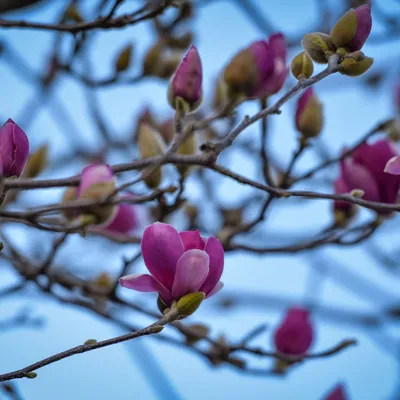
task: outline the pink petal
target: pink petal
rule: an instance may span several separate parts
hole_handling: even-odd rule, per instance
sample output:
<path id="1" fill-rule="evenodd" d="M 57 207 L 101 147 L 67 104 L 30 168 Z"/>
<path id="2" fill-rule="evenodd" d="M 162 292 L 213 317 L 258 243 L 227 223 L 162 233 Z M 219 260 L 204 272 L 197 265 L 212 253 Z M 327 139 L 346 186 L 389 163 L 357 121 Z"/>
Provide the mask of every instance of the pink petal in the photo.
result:
<path id="1" fill-rule="evenodd" d="M 340 384 L 334 388 L 325 398 L 324 396 L 324 400 L 347 400 L 348 398 L 345 391 L 344 386 L 341 384 Z"/>
<path id="2" fill-rule="evenodd" d="M 210 298 L 211 297 L 217 293 L 222 289 L 224 285 L 222 281 L 219 281 L 214 287 L 207 295 L 206 298 Z"/>
<path id="3" fill-rule="evenodd" d="M 0 130 L 0 158 L 4 175 L 8 177 L 15 176 L 20 176 L 26 164 L 29 154 L 29 141 L 24 131 L 12 120 L 9 118 Z"/>
<path id="4" fill-rule="evenodd" d="M 296 106 L 295 120 L 297 129 L 299 130 L 300 120 L 307 105 L 311 98 L 315 96 L 313 87 L 309 87 L 302 93 L 298 99 Z"/>
<path id="5" fill-rule="evenodd" d="M 286 62 L 287 52 L 287 47 L 284 35 L 281 33 L 278 33 L 271 35 L 269 39 L 269 43 L 271 51 L 273 52 L 275 57 L 280 58 L 284 63 Z"/>
<path id="6" fill-rule="evenodd" d="M 119 233 L 123 234 L 127 234 L 137 226 L 137 219 L 135 209 L 131 204 L 127 204 L 121 203 L 118 207 L 117 211 L 114 218 L 105 226 L 101 228 L 104 231 Z"/>
<path id="7" fill-rule="evenodd" d="M 351 41 L 348 46 L 351 51 L 355 51 L 361 49 L 368 38 L 370 34 L 372 28 L 371 5 L 369 4 L 365 4 L 355 9 L 357 20 L 357 27 L 355 35 Z"/>
<path id="8" fill-rule="evenodd" d="M 195 46 L 191 45 L 186 55 L 177 69 L 172 79 L 172 89 L 175 97 L 181 97 L 189 103 L 194 103 L 200 100 L 202 93 L 202 78 L 203 76 L 201 60 L 197 49 Z"/>
<path id="9" fill-rule="evenodd" d="M 186 251 L 191 249 L 195 249 L 204 250 L 205 244 L 205 240 L 201 237 L 199 229 L 194 231 L 184 231 L 180 232 L 180 236 L 184 245 L 184 250 Z"/>
<path id="10" fill-rule="evenodd" d="M 169 302 L 171 298 L 170 292 L 158 281 L 152 276 L 147 274 L 133 274 L 122 277 L 119 281 L 121 286 L 141 292 L 156 292 L 160 294 L 163 299 L 167 302 Z"/>
<path id="11" fill-rule="evenodd" d="M 277 350 L 283 353 L 293 355 L 300 355 L 305 353 L 311 345 L 313 340 L 313 327 L 308 318 L 308 310 L 298 307 L 293 308 L 289 309 L 283 321 L 275 332 L 274 339 Z"/>
<path id="12" fill-rule="evenodd" d="M 170 290 L 172 287 L 178 260 L 182 255 L 184 251 L 184 247 L 179 234 L 175 229 L 175 228 L 168 224 L 156 222 L 145 229 L 142 239 L 141 248 L 145 264 L 152 275 L 166 287 Z"/>
<path id="13" fill-rule="evenodd" d="M 185 252 L 178 261 L 175 278 L 172 289 L 172 295 L 176 300 L 186 294 L 194 292 L 198 292 L 201 286 L 207 277 L 209 270 L 209 257 L 205 251 L 194 249 Z"/>
<path id="14" fill-rule="evenodd" d="M 214 237 L 210 237 L 207 241 L 204 250 L 208 255 L 210 260 L 210 268 L 209 273 L 206 280 L 201 288 L 201 291 L 208 293 L 212 291 L 220 279 L 223 271 L 224 263 L 224 250 L 219 240 Z"/>
<path id="15" fill-rule="evenodd" d="M 110 166 L 106 164 L 92 164 L 82 169 L 81 175 L 81 180 L 79 188 L 78 195 L 79 196 L 89 187 L 94 184 L 104 182 L 111 181 L 114 179 L 114 175 Z"/>
<path id="16" fill-rule="evenodd" d="M 260 40 L 262 41 L 257 41 L 252 43 L 249 48 L 254 57 L 256 68 L 257 66 L 258 80 L 259 84 L 261 84 L 273 74 L 274 70 L 274 58 L 272 53 L 269 48 L 269 44 L 264 40 Z"/>
<path id="17" fill-rule="evenodd" d="M 384 169 L 384 172 L 394 175 L 400 175 L 400 156 L 395 156 L 389 160 L 386 165 Z"/>
<path id="18" fill-rule="evenodd" d="M 352 157 L 354 161 L 366 167 L 372 174 L 378 184 L 380 195 L 380 201 L 387 203 L 395 203 L 397 200 L 397 196 L 400 186 L 400 177 L 384 172 L 387 162 L 392 158 L 397 155 L 397 150 L 392 141 L 384 139 L 383 140 L 379 140 L 372 144 L 365 143 L 359 146 L 353 153 Z"/>
<path id="19" fill-rule="evenodd" d="M 365 167 L 352 161 L 351 159 L 346 159 L 341 161 L 341 166 L 342 176 L 345 183 L 351 190 L 356 189 L 360 189 L 365 192 L 364 199 L 371 201 L 380 201 L 380 196 L 379 191 L 378 184 L 374 177 L 369 170 Z"/>
<path id="20" fill-rule="evenodd" d="M 343 194 L 351 192 L 351 190 L 346 184 L 343 178 L 341 177 L 340 177 L 335 180 L 334 184 L 335 194 Z M 349 210 L 352 206 L 352 204 L 348 202 L 338 200 L 334 200 L 334 209 L 340 209 L 345 211 Z"/>

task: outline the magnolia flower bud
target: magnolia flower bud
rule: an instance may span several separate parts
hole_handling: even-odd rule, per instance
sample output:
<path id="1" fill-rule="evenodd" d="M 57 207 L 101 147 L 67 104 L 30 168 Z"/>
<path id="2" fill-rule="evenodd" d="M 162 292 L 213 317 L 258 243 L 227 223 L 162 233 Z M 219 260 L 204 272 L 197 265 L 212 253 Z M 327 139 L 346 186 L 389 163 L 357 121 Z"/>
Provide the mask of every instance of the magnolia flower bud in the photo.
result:
<path id="1" fill-rule="evenodd" d="M 214 109 L 219 111 L 224 109 L 224 108 L 227 103 L 227 86 L 224 80 L 220 78 L 217 78 L 214 85 L 214 94 L 213 101 L 212 105 Z"/>
<path id="2" fill-rule="evenodd" d="M 277 350 L 283 354 L 296 356 L 300 356 L 306 353 L 312 344 L 314 336 L 314 331 L 308 310 L 301 307 L 292 307 L 287 312 L 283 320 L 274 332 L 274 343 Z M 282 374 L 292 363 L 281 360 L 277 360 L 275 367 L 275 371 Z"/>
<path id="3" fill-rule="evenodd" d="M 365 57 L 359 61 L 353 58 L 344 58 L 342 62 L 340 63 L 340 67 L 339 71 L 341 74 L 353 77 L 362 75 L 364 73 L 372 66 L 374 59 L 369 57 Z"/>
<path id="4" fill-rule="evenodd" d="M 347 400 L 348 398 L 343 384 L 339 384 L 334 388 L 325 396 L 324 395 L 323 400 Z"/>
<path id="5" fill-rule="evenodd" d="M 151 109 L 149 106 L 145 106 L 140 112 L 136 121 L 135 126 L 132 137 L 134 142 L 137 142 L 141 125 L 145 123 L 156 129 L 157 129 L 158 125 L 156 118 L 155 118 Z"/>
<path id="6" fill-rule="evenodd" d="M 333 54 L 336 50 L 336 49 L 329 35 L 323 33 L 317 32 L 312 33 L 303 35 L 302 44 L 304 49 L 313 61 L 317 63 L 327 63 L 329 56 Z"/>
<path id="7" fill-rule="evenodd" d="M 187 140 L 180 144 L 180 145 L 177 151 L 178 154 L 187 155 L 192 155 L 196 154 L 198 148 L 198 144 L 197 137 L 193 133 Z M 178 165 L 177 168 L 179 172 L 183 179 L 186 176 L 191 167 L 190 165 Z"/>
<path id="8" fill-rule="evenodd" d="M 159 64 L 160 62 L 163 49 L 163 44 L 160 40 L 152 46 L 145 55 L 143 61 L 143 75 L 146 76 L 152 76 L 156 75 L 157 77 L 157 73 L 159 70 Z"/>
<path id="9" fill-rule="evenodd" d="M 371 9 L 371 5 L 367 4 L 354 9 L 351 9 L 344 14 L 334 26 L 330 35 L 336 47 L 345 47 L 351 51 L 360 50 L 366 41 L 371 31 L 372 26 Z"/>
<path id="10" fill-rule="evenodd" d="M 27 161 L 29 154 L 29 141 L 24 131 L 12 120 L 8 119 L 4 125 L 0 129 L 0 170 L 4 177 L 18 177 L 21 175 Z"/>
<path id="11" fill-rule="evenodd" d="M 202 63 L 196 47 L 192 45 L 189 49 L 186 55 L 178 67 L 170 81 L 168 92 L 168 100 L 172 108 L 177 109 L 177 101 L 179 98 L 183 102 L 184 112 L 186 113 L 195 111 L 200 106 L 202 99 Z"/>
<path id="12" fill-rule="evenodd" d="M 268 42 L 264 40 L 253 42 L 251 45 L 237 53 L 226 67 L 224 71 L 224 80 L 227 85 L 228 95 L 229 99 L 238 101 L 244 98 L 261 98 L 275 94 L 281 89 L 287 76 L 286 59 L 286 45 L 284 37 L 280 32 L 271 36 Z"/>
<path id="13" fill-rule="evenodd" d="M 323 111 L 322 106 L 314 92 L 313 88 L 309 87 L 309 88 L 305 90 L 298 100 L 297 105 L 295 118 L 296 126 L 297 130 L 306 138 L 315 137 L 319 135 L 322 129 L 323 123 Z"/>
<path id="14" fill-rule="evenodd" d="M 312 60 L 311 59 L 307 54 L 306 52 L 302 52 L 293 58 L 291 65 L 291 71 L 293 75 L 296 79 L 307 78 L 311 77 L 314 69 Z"/>
<path id="15" fill-rule="evenodd" d="M 64 204 L 77 199 L 78 195 L 78 188 L 73 186 L 71 186 L 65 190 L 61 203 L 62 204 Z M 70 221 L 70 222 L 74 220 L 78 215 L 77 211 L 72 209 L 62 209 L 62 213 L 66 220 Z"/>
<path id="16" fill-rule="evenodd" d="M 81 181 L 78 190 L 78 199 L 102 200 L 104 198 L 111 196 L 116 189 L 116 181 L 113 173 L 110 167 L 104 164 L 94 164 L 84 168 L 81 173 Z M 105 206 L 95 206 L 81 216 L 82 220 L 86 220 L 88 215 L 95 218 L 94 224 L 97 225 L 105 224 L 113 218 L 117 209 L 115 205 L 109 205 Z"/>
<path id="17" fill-rule="evenodd" d="M 159 133 L 153 128 L 149 124 L 144 123 L 139 126 L 138 143 L 138 147 L 140 154 L 142 158 L 149 158 L 159 156 L 165 154 L 165 145 Z M 156 188 L 160 185 L 162 177 L 162 168 L 158 167 L 155 171 L 145 178 L 146 185 L 150 188 Z M 147 175 L 147 171 L 148 171 L 154 167 L 148 167 L 143 170 L 144 175 Z"/>
<path id="18" fill-rule="evenodd" d="M 121 49 L 117 55 L 115 62 L 115 72 L 117 73 L 122 72 L 128 69 L 131 64 L 133 47 L 132 44 L 128 44 Z"/>
<path id="19" fill-rule="evenodd" d="M 171 53 L 173 54 L 163 54 L 160 59 L 157 73 L 155 75 L 163 79 L 167 79 L 171 78 L 171 77 L 179 65 L 181 60 L 181 53 L 175 52 Z"/>
<path id="20" fill-rule="evenodd" d="M 48 145 L 46 144 L 41 146 L 38 150 L 30 155 L 26 164 L 23 174 L 24 177 L 29 178 L 34 178 L 38 176 L 47 166 L 48 162 Z"/>
<path id="21" fill-rule="evenodd" d="M 175 120 L 171 118 L 163 122 L 160 127 L 160 133 L 166 144 L 169 144 L 172 140 L 174 136 L 175 132 L 174 121 Z"/>
<path id="22" fill-rule="evenodd" d="M 257 66 L 257 54 L 261 58 L 263 54 L 268 52 L 268 44 L 262 41 L 253 43 L 250 47 L 242 50 L 234 56 L 224 70 L 224 80 L 227 86 L 228 97 L 231 99 L 239 99 L 242 97 L 249 97 L 257 88 L 258 81 L 260 80 L 261 72 Z M 268 76 L 271 72 L 272 68 L 271 58 L 266 56 L 265 70 L 264 71 L 266 76 L 268 68 Z M 262 46 L 267 46 L 264 50 Z M 258 63 L 261 67 L 261 62 Z M 260 44 L 265 43 L 265 45 Z"/>
<path id="23" fill-rule="evenodd" d="M 191 32 L 187 32 L 179 36 L 170 36 L 166 38 L 166 44 L 168 47 L 183 50 L 187 49 L 193 41 L 193 35 Z"/>

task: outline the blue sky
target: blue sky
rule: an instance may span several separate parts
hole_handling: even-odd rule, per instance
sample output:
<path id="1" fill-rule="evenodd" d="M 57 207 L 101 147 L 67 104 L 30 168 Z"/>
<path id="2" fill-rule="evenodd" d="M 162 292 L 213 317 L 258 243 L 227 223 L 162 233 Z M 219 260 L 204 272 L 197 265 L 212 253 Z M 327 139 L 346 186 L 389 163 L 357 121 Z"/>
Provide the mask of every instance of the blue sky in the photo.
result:
<path id="1" fill-rule="evenodd" d="M 236 295 L 240 300 L 237 309 L 220 311 L 217 298 L 203 305 L 191 321 L 209 324 L 215 336 L 225 331 L 231 339 L 238 339 L 253 327 L 265 322 L 270 329 L 254 343 L 267 348 L 271 345 L 271 333 L 288 304 L 315 304 L 316 340 L 312 350 L 320 352 L 345 338 L 357 337 L 359 345 L 328 359 L 317 360 L 303 364 L 283 379 L 247 376 L 227 367 L 212 368 L 196 356 L 153 339 L 147 338 L 70 358 L 38 371 L 38 379 L 18 381 L 18 385 L 25 399 L 143 399 L 270 399 L 318 400 L 331 386 L 344 381 L 351 399 L 390 400 L 399 375 L 399 345 L 390 339 L 399 337 L 399 326 L 392 323 L 384 339 L 370 327 L 367 331 L 355 319 L 345 323 L 324 317 L 324 310 L 343 310 L 358 314 L 378 313 L 383 307 L 399 303 L 398 278 L 385 270 L 364 251 L 366 245 L 348 248 L 328 247 L 308 254 L 260 256 L 236 253 L 227 255 L 224 276 L 225 287 L 221 295 Z M 378 122 L 393 115 L 392 85 L 398 63 L 399 39 L 384 44 L 365 45 L 364 52 L 375 59 L 374 69 L 385 68 L 385 81 L 380 90 L 373 90 L 360 84 L 360 80 L 339 76 L 330 77 L 315 87 L 323 102 L 326 118 L 322 140 L 332 154 L 355 141 Z M 0 92 L 1 116 L 5 119 L 11 117 L 27 131 L 33 149 L 48 141 L 53 162 L 69 152 L 71 142 L 76 141 L 95 147 L 98 143 L 98 136 L 89 118 L 84 96 L 78 84 L 66 77 L 61 78 L 50 105 L 37 113 L 31 123 L 25 120 L 26 103 L 37 93 L 31 86 L 1 61 L 2 88 Z M 28 302 L 35 314 L 48 318 L 43 330 L 15 330 L 0 333 L 0 371 L 6 372 L 81 343 L 90 338 L 102 339 L 121 334 L 120 330 L 87 313 L 61 305 L 30 290 L 27 294 L 2 302 L 2 317 L 6 318 Z M 206 107 L 211 95 L 214 79 L 227 61 L 238 49 L 264 36 L 243 14 L 233 1 L 215 1 L 201 9 L 195 21 L 196 44 L 203 60 Z M 254 244 L 279 245 L 315 235 L 330 222 L 330 203 L 323 201 L 289 201 L 273 207 L 267 224 L 262 227 L 263 235 L 253 234 Z M 123 137 L 128 134 L 139 111 L 148 104 L 165 118 L 171 114 L 166 101 L 166 85 L 154 80 L 131 86 L 102 89 L 99 93 L 102 108 L 117 137 Z M 110 246 L 103 240 L 75 237 L 60 253 L 58 260 L 79 260 L 80 271 L 90 276 L 105 270 L 116 273 L 120 267 L 121 256 L 134 254 L 135 246 Z M 134 43 L 138 60 L 154 39 L 149 24 L 98 33 L 90 52 L 97 77 L 109 76 L 116 50 L 128 42 Z M 282 0 L 278 2 L 258 2 L 260 8 L 279 29 L 290 35 L 305 31 L 316 23 L 317 14 L 312 0 Z M 15 48 L 33 69 L 40 71 L 53 43 L 51 34 L 32 30 L 1 30 L 0 38 Z M 271 146 L 280 162 L 287 163 L 296 145 L 296 134 L 293 127 L 294 101 L 284 106 L 282 115 L 271 117 Z M 240 199 L 254 192 L 235 183 L 222 180 L 217 193 L 226 205 L 233 205 Z M 257 171 L 251 159 L 232 148 L 231 155 L 223 160 L 228 166 L 244 175 L 257 178 Z M 21 248 L 31 248 L 39 240 L 46 250 L 52 244 L 47 234 L 28 235 L 25 229 L 15 228 L 10 233 Z M 398 216 L 387 223 L 375 241 L 387 249 L 398 248 L 395 233 Z M 39 191 L 24 194 L 21 204 L 37 204 L 57 200 L 60 194 L 58 190 Z M 62 6 L 61 0 L 58 5 L 25 12 L 23 17 L 41 20 L 52 20 Z M 57 102 L 61 102 L 74 121 L 74 127 L 60 127 L 51 115 Z M 64 176 L 77 173 L 82 165 L 68 164 L 61 168 L 47 171 L 43 177 Z M 155 296 L 124 291 L 125 295 L 149 307 L 155 307 Z M 305 170 L 318 161 L 314 152 L 310 151 L 301 159 L 297 171 Z M 201 194 L 191 181 L 187 194 L 192 201 L 201 205 Z M 148 381 L 147 369 L 155 371 L 162 367 L 165 380 Z M 136 314 L 125 317 L 139 326 L 151 321 Z M 383 0 L 382 5 L 387 10 L 400 10 L 398 1 Z M 257 111 L 257 104 L 242 105 L 239 112 L 251 114 Z M 4 285 L 18 279 L 15 275 L 2 270 Z M 254 126 L 243 133 L 243 137 L 256 138 L 259 130 Z M 271 360 L 252 360 L 254 366 L 267 367 Z M 137 4 L 128 0 L 121 11 L 127 11 Z M 326 267 L 325 275 L 319 278 L 316 269 Z M 373 34 L 383 29 L 378 23 L 374 23 Z M 317 190 L 330 191 L 329 185 L 320 185 Z M 130 158 L 117 158 L 109 162 L 125 162 Z M 337 170 L 332 169 L 325 176 L 333 178 Z M 216 220 L 207 221 L 211 228 L 217 225 Z M 369 214 L 363 211 L 359 217 L 364 220 Z M 8 18 L 21 18 L 16 12 Z M 274 300 L 281 297 L 280 306 Z M 347 276 L 354 273 L 356 279 Z"/>

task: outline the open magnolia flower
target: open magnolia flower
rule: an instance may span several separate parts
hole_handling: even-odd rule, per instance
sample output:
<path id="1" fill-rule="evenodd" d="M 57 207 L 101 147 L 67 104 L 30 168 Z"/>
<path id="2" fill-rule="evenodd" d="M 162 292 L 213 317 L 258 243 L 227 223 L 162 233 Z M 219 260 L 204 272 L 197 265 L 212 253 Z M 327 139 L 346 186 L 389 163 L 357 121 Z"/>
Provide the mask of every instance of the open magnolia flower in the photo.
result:
<path id="1" fill-rule="evenodd" d="M 145 229 L 141 244 L 142 255 L 150 274 L 134 274 L 120 278 L 120 284 L 124 287 L 143 292 L 157 292 L 166 306 L 171 306 L 172 302 L 190 293 L 203 292 L 207 298 L 220 291 L 224 284 L 219 280 L 223 272 L 224 260 L 224 250 L 219 240 L 214 237 L 202 238 L 198 230 L 194 231 L 185 231 L 178 233 L 172 225 L 156 222 Z"/>

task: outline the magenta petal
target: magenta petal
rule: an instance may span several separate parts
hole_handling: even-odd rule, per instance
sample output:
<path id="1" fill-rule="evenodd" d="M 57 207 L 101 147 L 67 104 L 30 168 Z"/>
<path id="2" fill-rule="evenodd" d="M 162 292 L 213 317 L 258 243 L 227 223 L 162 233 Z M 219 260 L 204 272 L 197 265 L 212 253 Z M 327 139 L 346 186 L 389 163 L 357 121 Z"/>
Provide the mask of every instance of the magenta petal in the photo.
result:
<path id="1" fill-rule="evenodd" d="M 177 299 L 188 293 L 198 292 L 201 286 L 207 277 L 209 270 L 209 257 L 205 251 L 194 249 L 185 252 L 178 261 L 175 278 L 172 289 L 172 294 L 173 298 Z"/>
<path id="2" fill-rule="evenodd" d="M 220 279 L 223 271 L 224 263 L 224 250 L 219 240 L 214 237 L 210 237 L 207 241 L 204 251 L 209 255 L 210 263 L 210 270 L 206 280 L 200 290 L 208 294 L 213 289 Z"/>
<path id="3" fill-rule="evenodd" d="M 345 183 L 351 190 L 356 189 L 360 189 L 365 192 L 364 199 L 371 201 L 380 201 L 380 198 L 378 185 L 374 177 L 369 170 L 365 167 L 361 165 L 356 163 L 349 159 L 341 161 L 341 166 L 342 176 Z"/>
<path id="4" fill-rule="evenodd" d="M 315 96 L 313 87 L 309 87 L 302 93 L 298 99 L 296 106 L 295 119 L 296 126 L 299 131 L 300 121 L 300 120 L 307 105 L 311 98 Z"/>
<path id="5" fill-rule="evenodd" d="M 343 178 L 341 177 L 340 177 L 335 180 L 334 184 L 335 194 L 345 194 L 350 192 L 351 190 L 346 184 Z M 334 209 L 338 209 L 346 211 L 350 210 L 352 206 L 352 204 L 348 202 L 338 200 L 334 200 Z"/>
<path id="6" fill-rule="evenodd" d="M 281 33 L 277 33 L 270 36 L 269 41 L 270 48 L 273 53 L 275 57 L 280 58 L 284 63 L 286 62 L 287 52 L 287 47 L 284 35 Z"/>
<path id="7" fill-rule="evenodd" d="M 252 43 L 249 48 L 254 57 L 256 68 L 257 66 L 258 80 L 259 84 L 261 84 L 273 74 L 274 70 L 274 58 L 269 48 L 269 45 L 266 41 L 262 40 L 258 41 Z"/>
<path id="8" fill-rule="evenodd" d="M 204 239 L 201 237 L 199 229 L 194 231 L 184 231 L 180 232 L 180 236 L 184 245 L 184 250 L 186 251 L 191 249 L 195 249 L 204 250 L 205 243 L 206 243 Z"/>
<path id="9" fill-rule="evenodd" d="M 94 184 L 110 181 L 114 180 L 114 175 L 110 166 L 106 164 L 92 164 L 82 169 L 81 175 L 81 180 L 78 192 L 78 197 L 89 187 Z"/>
<path id="10" fill-rule="evenodd" d="M 17 176 L 21 175 L 27 161 L 29 154 L 29 140 L 25 133 L 13 120 L 9 119 L 0 130 L 0 161 L 1 159 L 3 173 L 6 177 Z"/>
<path id="11" fill-rule="evenodd" d="M 219 281 L 214 287 L 206 296 L 206 298 L 209 298 L 216 294 L 222 289 L 224 285 L 222 281 Z"/>
<path id="12" fill-rule="evenodd" d="M 360 50 L 363 46 L 370 34 L 372 28 L 371 5 L 369 4 L 365 4 L 355 9 L 355 12 L 357 20 L 357 27 L 355 35 L 351 41 L 348 46 L 351 52 L 352 51 Z"/>
<path id="13" fill-rule="evenodd" d="M 380 198 L 380 202 L 391 203 L 395 203 L 397 200 L 397 196 L 400 186 L 400 178 L 384 171 L 387 163 L 390 159 L 397 155 L 397 151 L 393 143 L 388 140 L 379 140 L 372 144 L 365 143 L 359 146 L 353 153 L 353 160 L 358 163 L 366 167 L 371 172 L 379 186 Z"/>
<path id="14" fill-rule="evenodd" d="M 325 398 L 324 396 L 324 400 L 347 400 L 348 398 L 345 391 L 344 386 L 341 384 L 340 384 L 334 388 Z"/>
<path id="15" fill-rule="evenodd" d="M 191 45 L 186 55 L 177 69 L 172 79 L 172 89 L 175 97 L 181 97 L 189 103 L 194 103 L 200 100 L 202 96 L 202 80 L 203 76 L 201 60 L 197 49 L 195 46 Z"/>
<path id="16" fill-rule="evenodd" d="M 394 156 L 394 157 L 390 159 L 387 163 L 385 167 L 384 172 L 394 175 L 400 175 L 400 156 Z"/>
<path id="17" fill-rule="evenodd" d="M 292 307 L 287 313 L 283 321 L 275 332 L 274 339 L 277 350 L 283 353 L 293 355 L 300 355 L 306 353 L 313 341 L 313 327 L 308 318 L 308 311 L 299 307 Z"/>
<path id="18" fill-rule="evenodd" d="M 175 229 L 175 228 L 168 224 L 156 222 L 145 229 L 142 239 L 141 248 L 145 264 L 152 275 L 166 287 L 170 290 L 173 284 L 178 261 L 184 251 L 183 243 L 179 234 Z"/>
<path id="19" fill-rule="evenodd" d="M 152 276 L 147 274 L 132 274 L 122 277 L 119 281 L 121 286 L 141 292 L 157 292 L 162 296 L 165 301 L 169 301 L 171 297 L 170 292 L 158 281 Z"/>
<path id="20" fill-rule="evenodd" d="M 127 234 L 137 226 L 137 220 L 136 216 L 135 209 L 132 205 L 128 204 L 121 203 L 118 207 L 117 211 L 114 218 L 105 226 L 101 228 L 104 231 L 112 232 L 116 233 Z"/>

